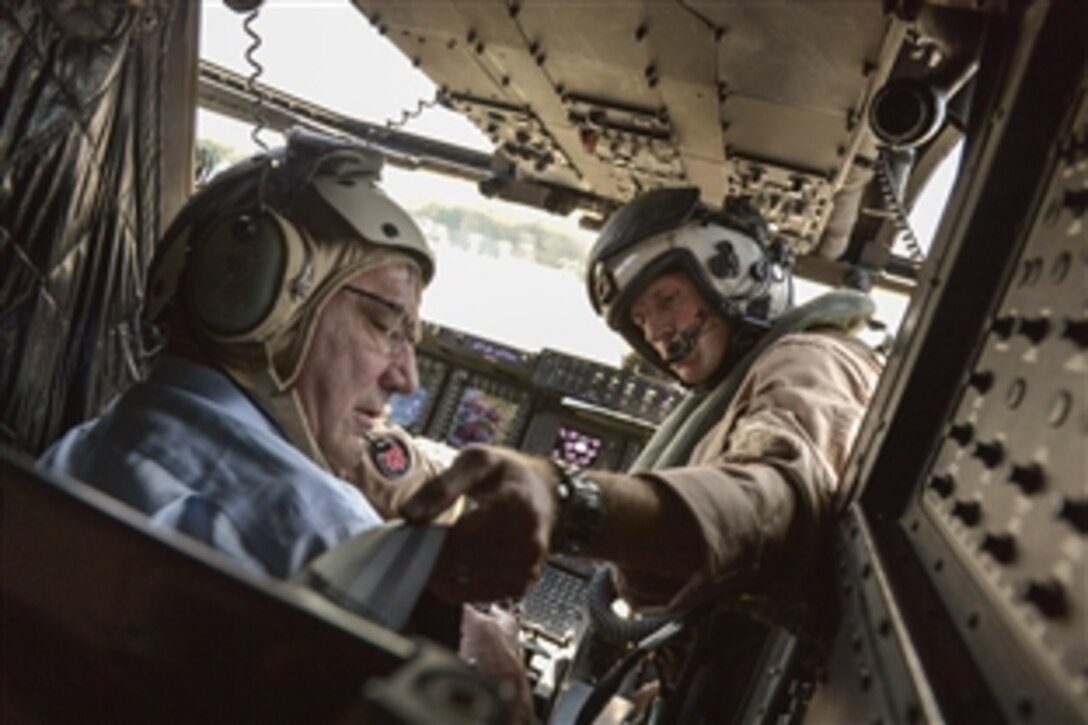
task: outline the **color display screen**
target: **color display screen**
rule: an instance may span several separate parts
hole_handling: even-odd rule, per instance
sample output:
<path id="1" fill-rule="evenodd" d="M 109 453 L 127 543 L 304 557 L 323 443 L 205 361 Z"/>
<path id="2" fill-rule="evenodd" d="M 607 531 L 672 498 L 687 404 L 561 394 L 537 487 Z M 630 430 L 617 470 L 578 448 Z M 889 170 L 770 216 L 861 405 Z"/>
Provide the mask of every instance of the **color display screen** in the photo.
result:
<path id="1" fill-rule="evenodd" d="M 603 441 L 600 437 L 588 434 L 575 428 L 567 426 L 558 426 L 552 448 L 552 457 L 575 465 L 584 468 L 589 467 L 597 460 L 603 445 Z"/>
<path id="2" fill-rule="evenodd" d="M 465 386 L 453 415 L 446 440 L 451 446 L 460 447 L 474 443 L 491 444 L 503 444 L 512 443 L 508 438 L 517 419 L 521 407 L 519 403 L 488 392 L 470 384 Z"/>

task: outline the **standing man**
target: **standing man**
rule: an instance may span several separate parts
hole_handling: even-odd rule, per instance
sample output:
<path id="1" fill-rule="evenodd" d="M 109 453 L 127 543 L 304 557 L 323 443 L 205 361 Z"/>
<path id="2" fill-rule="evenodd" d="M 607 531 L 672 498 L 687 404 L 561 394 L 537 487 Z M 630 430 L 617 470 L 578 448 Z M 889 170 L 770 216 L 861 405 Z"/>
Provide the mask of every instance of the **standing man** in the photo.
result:
<path id="1" fill-rule="evenodd" d="M 850 334 L 873 312 L 871 300 L 854 292 L 836 292 L 793 310 L 787 254 L 769 241 L 765 220 L 746 203 L 732 203 L 721 212 L 702 205 L 696 189 L 662 189 L 645 194 L 620 209 L 608 221 L 590 255 L 588 286 L 594 309 L 644 357 L 691 389 L 691 394 L 665 422 L 629 473 L 583 471 L 506 450 L 471 447 L 401 507 L 407 519 L 427 519 L 464 494 L 476 502 L 446 543 L 447 570 L 457 574 L 445 583 L 466 598 L 485 597 L 516 582 L 503 551 L 487 550 L 486 541 L 510 527 L 533 527 L 542 557 L 550 551 L 611 561 L 619 593 L 638 609 L 683 612 L 708 604 L 779 623 L 805 616 L 817 558 L 842 500 L 838 481 L 881 370 L 880 358 Z"/>

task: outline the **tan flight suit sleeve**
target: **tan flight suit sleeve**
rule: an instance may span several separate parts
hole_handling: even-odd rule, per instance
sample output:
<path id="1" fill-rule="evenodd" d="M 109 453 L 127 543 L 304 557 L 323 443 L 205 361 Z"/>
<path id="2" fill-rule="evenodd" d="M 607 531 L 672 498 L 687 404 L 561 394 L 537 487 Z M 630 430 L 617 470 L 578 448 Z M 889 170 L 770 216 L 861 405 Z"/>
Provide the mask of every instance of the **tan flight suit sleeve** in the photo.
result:
<path id="1" fill-rule="evenodd" d="M 359 489 L 381 516 L 387 519 L 399 518 L 398 511 L 400 504 L 409 497 L 425 482 L 442 470 L 443 464 L 427 455 L 425 446 L 418 444 L 412 436 L 399 427 L 390 426 L 373 431 L 367 438 L 362 459 L 357 467 L 348 475 L 348 481 Z M 435 523 L 453 523 L 461 511 L 461 501 L 434 519 Z"/>
<path id="2" fill-rule="evenodd" d="M 705 564 L 691 580 L 679 584 L 630 570 L 621 570 L 617 578 L 621 592 L 632 603 L 649 609 L 682 607 L 705 595 L 711 586 L 718 601 L 730 601 L 745 609 L 744 599 L 771 601 L 797 594 L 802 576 L 814 562 L 826 529 L 836 508 L 839 478 L 879 376 L 880 359 L 863 344 L 840 333 L 807 333 L 787 335 L 766 349 L 749 371 L 722 420 L 697 444 L 688 466 L 655 472 L 651 477 L 672 490 L 693 514 L 705 545 Z"/>

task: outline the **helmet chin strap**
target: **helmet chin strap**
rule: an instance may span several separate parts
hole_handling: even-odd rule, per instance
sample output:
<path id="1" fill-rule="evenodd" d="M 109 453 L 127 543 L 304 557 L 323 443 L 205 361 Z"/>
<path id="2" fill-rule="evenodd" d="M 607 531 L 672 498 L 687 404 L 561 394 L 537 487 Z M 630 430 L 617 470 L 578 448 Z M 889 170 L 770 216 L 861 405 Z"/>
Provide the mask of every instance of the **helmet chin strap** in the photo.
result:
<path id="1" fill-rule="evenodd" d="M 671 365 L 689 356 L 695 349 L 704 330 L 709 317 L 705 309 L 699 309 L 696 314 L 696 321 L 682 330 L 667 343 L 664 360 L 667 364 Z"/>

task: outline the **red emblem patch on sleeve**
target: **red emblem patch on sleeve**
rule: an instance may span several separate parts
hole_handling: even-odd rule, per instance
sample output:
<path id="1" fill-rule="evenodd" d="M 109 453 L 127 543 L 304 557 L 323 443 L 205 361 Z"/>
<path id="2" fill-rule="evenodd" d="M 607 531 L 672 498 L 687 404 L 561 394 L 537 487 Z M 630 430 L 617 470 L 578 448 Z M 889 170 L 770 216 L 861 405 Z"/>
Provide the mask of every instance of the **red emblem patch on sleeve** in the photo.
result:
<path id="1" fill-rule="evenodd" d="M 411 456 L 407 446 L 403 441 L 394 436 L 383 436 L 370 439 L 371 451 L 371 459 L 380 474 L 389 479 L 400 478 L 408 472 L 411 466 Z"/>

